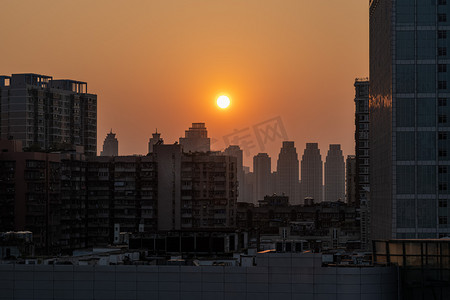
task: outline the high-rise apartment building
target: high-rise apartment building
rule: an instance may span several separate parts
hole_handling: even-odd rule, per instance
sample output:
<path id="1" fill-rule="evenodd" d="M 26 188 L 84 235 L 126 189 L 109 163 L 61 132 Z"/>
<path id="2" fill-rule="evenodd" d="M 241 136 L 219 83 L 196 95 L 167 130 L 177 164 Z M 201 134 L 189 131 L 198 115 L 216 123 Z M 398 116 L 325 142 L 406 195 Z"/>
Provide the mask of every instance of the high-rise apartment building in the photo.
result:
<path id="1" fill-rule="evenodd" d="M 369 176 L 369 160 L 370 162 L 369 153 L 369 82 L 367 78 L 357 78 L 354 83 L 355 91 L 355 148 L 357 175 L 356 179 L 357 181 L 357 193 L 356 204 L 369 206 L 368 199 L 370 191 Z"/>
<path id="2" fill-rule="evenodd" d="M 295 146 L 293 141 L 283 141 L 278 158 L 277 163 L 277 193 L 280 195 L 284 194 L 289 197 L 289 201 L 291 205 L 301 204 L 301 201 L 299 187 L 299 162 L 298 157 Z"/>
<path id="3" fill-rule="evenodd" d="M 103 146 L 103 152 L 102 150 L 100 156 L 118 156 L 118 141 L 116 137 L 116 134 L 112 132 L 112 128 L 110 132 L 111 133 L 108 133 L 104 141 Z"/>
<path id="4" fill-rule="evenodd" d="M 253 171 L 254 175 L 253 196 L 254 197 L 253 202 L 257 206 L 260 201 L 264 200 L 264 197 L 272 194 L 271 187 L 271 160 L 270 156 L 266 153 L 259 153 L 253 157 Z"/>
<path id="5" fill-rule="evenodd" d="M 339 201 L 337 200 L 345 201 L 345 163 L 340 144 L 330 144 L 326 159 L 324 168 L 325 174 L 325 201 Z"/>
<path id="6" fill-rule="evenodd" d="M 161 137 L 161 133 L 158 133 L 156 128 L 155 134 L 154 132 L 149 140 L 148 145 L 148 153 L 153 153 L 153 149 L 154 145 L 159 144 L 163 144 L 164 142 L 164 141 Z"/>
<path id="7" fill-rule="evenodd" d="M 182 147 L 183 152 L 206 152 L 210 151 L 210 138 L 207 137 L 207 128 L 205 127 L 205 123 L 192 123 L 192 127 L 185 131 L 185 137 L 179 137 L 179 143 Z"/>
<path id="8" fill-rule="evenodd" d="M 236 227 L 237 189 L 238 185 L 237 178 L 236 158 L 232 156 L 221 155 L 213 152 L 211 153 L 197 153 L 183 154 L 181 165 L 181 229 L 219 229 L 232 228 Z M 165 200 L 157 198 L 159 202 Z"/>
<path id="9" fill-rule="evenodd" d="M 24 148 L 48 150 L 74 149 L 75 146 L 84 146 L 85 154 L 89 156 L 97 156 L 97 95 L 87 93 L 87 83 L 73 80 L 55 80 L 50 76 L 35 74 L 12 74 L 12 76 L 0 76 L 0 139 L 8 139 L 21 140 Z"/>
<path id="10" fill-rule="evenodd" d="M 302 193 L 303 199 L 307 197 L 312 197 L 316 203 L 320 202 L 322 201 L 323 189 L 322 183 L 323 181 L 323 173 L 322 169 L 323 165 L 320 150 L 318 147 L 318 143 L 307 143 L 302 157 L 301 166 L 301 181 Z"/>
<path id="11" fill-rule="evenodd" d="M 436 238 L 450 234 L 450 180 L 448 163 L 450 159 L 450 100 L 450 80 L 448 66 L 448 58 L 450 54 L 450 2 L 438 0 L 427 1 L 383 0 L 371 0 L 370 5 L 370 132 L 370 193 L 372 233 L 372 239 L 407 238 Z"/>

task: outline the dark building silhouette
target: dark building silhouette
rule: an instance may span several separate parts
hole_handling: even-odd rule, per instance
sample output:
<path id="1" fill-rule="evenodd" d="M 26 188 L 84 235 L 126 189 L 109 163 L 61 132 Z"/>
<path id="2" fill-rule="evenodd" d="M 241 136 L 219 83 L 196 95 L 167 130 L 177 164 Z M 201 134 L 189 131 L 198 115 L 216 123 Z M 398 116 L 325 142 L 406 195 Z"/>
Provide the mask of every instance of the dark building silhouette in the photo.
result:
<path id="1" fill-rule="evenodd" d="M 8 139 L 21 140 L 24 148 L 47 150 L 75 149 L 74 146 L 83 146 L 86 156 L 97 156 L 97 95 L 87 93 L 87 83 L 73 80 L 55 80 L 50 76 L 35 74 L 12 74 L 12 76 L 0 76 L 0 101 L 1 105 L 0 134 L 0 139 Z"/>
<path id="2" fill-rule="evenodd" d="M 59 153 L 31 152 L 22 152 L 22 141 L 0 141 L 0 204 L 1 208 L 0 217 L 0 232 L 15 231 L 32 231 L 33 239 L 38 254 L 47 253 L 58 253 L 67 249 L 82 248 L 86 246 L 86 198 L 85 174 L 86 160 L 83 151 L 83 147 L 78 147 L 78 151 Z"/>
<path id="3" fill-rule="evenodd" d="M 206 152 L 210 151 L 210 138 L 207 137 L 207 128 L 205 127 L 205 123 L 192 123 L 192 127 L 185 131 L 185 137 L 180 137 L 179 143 L 182 147 L 183 152 Z"/>
<path id="4" fill-rule="evenodd" d="M 270 195 L 272 193 L 271 188 L 271 160 L 270 156 L 266 153 L 257 153 L 259 154 L 253 157 L 253 171 L 254 181 L 253 190 L 254 188 L 253 195 L 253 202 L 256 206 L 258 203 L 258 201 L 263 200 L 266 195 Z"/>
<path id="5" fill-rule="evenodd" d="M 325 201 L 332 201 L 345 200 L 345 163 L 340 144 L 331 144 L 329 149 L 327 155 L 325 163 Z"/>
<path id="6" fill-rule="evenodd" d="M 295 146 L 293 141 L 283 141 L 278 158 L 277 163 L 277 193 L 280 195 L 284 194 L 284 195 L 288 196 L 291 204 L 300 204 L 299 177 L 299 162 L 298 157 Z"/>
<path id="7" fill-rule="evenodd" d="M 163 144 L 164 142 L 164 141 L 161 137 L 161 133 L 158 133 L 156 128 L 155 134 L 154 132 L 149 140 L 148 145 L 148 153 L 153 153 L 153 151 L 154 145 L 159 144 Z"/>
<path id="8" fill-rule="evenodd" d="M 301 168 L 301 180 L 302 192 L 303 198 L 310 197 L 314 199 L 315 203 L 321 202 L 323 193 L 322 184 L 323 181 L 322 176 L 323 176 L 322 169 L 322 161 L 320 151 L 317 143 L 307 143 L 302 157 Z"/>
<path id="9" fill-rule="evenodd" d="M 103 146 L 103 152 L 102 150 L 100 156 L 118 156 L 118 141 L 116 137 L 116 134 L 112 132 L 112 128 L 110 132 L 111 133 L 108 133 L 104 141 Z"/>

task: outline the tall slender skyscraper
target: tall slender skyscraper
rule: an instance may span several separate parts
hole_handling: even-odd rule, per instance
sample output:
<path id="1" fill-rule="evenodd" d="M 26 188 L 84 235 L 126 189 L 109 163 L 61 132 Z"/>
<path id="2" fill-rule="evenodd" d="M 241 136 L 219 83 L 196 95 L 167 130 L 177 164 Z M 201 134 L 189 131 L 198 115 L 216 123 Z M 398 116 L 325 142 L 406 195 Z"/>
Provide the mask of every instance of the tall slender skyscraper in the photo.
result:
<path id="1" fill-rule="evenodd" d="M 100 155 L 103 156 L 118 156 L 118 141 L 116 137 L 116 134 L 112 132 L 112 128 L 110 132 L 111 133 L 108 133 L 104 141 L 103 146 L 103 150 Z"/>
<path id="2" fill-rule="evenodd" d="M 356 182 L 357 186 L 356 205 L 369 206 L 368 199 L 370 191 L 369 174 L 369 97 L 369 82 L 367 78 L 357 78 L 354 83 L 355 89 L 355 145 L 356 163 L 357 173 Z"/>
<path id="3" fill-rule="evenodd" d="M 322 184 L 323 180 L 322 165 L 322 161 L 320 151 L 318 147 L 318 143 L 307 143 L 302 157 L 301 168 L 301 180 L 302 192 L 303 198 L 312 197 L 316 203 L 322 201 Z"/>
<path id="4" fill-rule="evenodd" d="M 182 147 L 183 152 L 206 152 L 210 151 L 210 138 L 207 137 L 207 128 L 205 127 L 205 123 L 192 123 L 192 127 L 185 131 L 185 138 L 180 137 L 179 142 Z"/>
<path id="5" fill-rule="evenodd" d="M 289 197 L 289 202 L 294 205 L 301 204 L 300 200 L 299 181 L 299 162 L 298 157 L 295 146 L 293 141 L 283 141 L 281 150 L 280 151 L 277 163 L 277 194 L 284 194 Z"/>
<path id="6" fill-rule="evenodd" d="M 370 144 L 370 193 L 372 233 L 372 239 L 407 238 L 436 238 L 450 234 L 449 218 L 450 214 L 450 180 L 448 163 L 450 159 L 450 129 L 449 125 L 450 101 L 450 71 L 448 67 L 450 52 L 450 33 L 448 29 L 450 18 L 450 2 L 437 0 L 428 1 L 372 0 L 370 4 Z"/>
<path id="7" fill-rule="evenodd" d="M 325 201 L 332 201 L 345 200 L 345 163 L 340 144 L 330 144 L 325 163 Z"/>
<path id="8" fill-rule="evenodd" d="M 356 79 L 354 84 L 355 90 L 355 150 L 356 174 L 355 178 L 356 182 L 356 190 L 355 205 L 359 206 L 359 214 L 361 233 L 361 249 L 368 249 L 370 246 L 370 190 L 369 170 L 370 162 L 369 151 L 370 147 L 369 142 L 369 80 L 366 78 L 357 79 Z"/>
<path id="9" fill-rule="evenodd" d="M 154 145 L 159 144 L 163 144 L 164 142 L 164 141 L 161 137 L 161 133 L 158 133 L 156 128 L 155 133 L 153 133 L 151 138 L 149 139 L 148 146 L 148 151 L 149 153 L 153 153 L 153 151 Z"/>
<path id="10" fill-rule="evenodd" d="M 253 161 L 254 182 L 253 189 L 254 189 L 253 194 L 254 200 L 253 198 L 253 202 L 256 206 L 260 200 L 264 200 L 264 197 L 271 194 L 273 192 L 270 190 L 271 184 L 270 185 L 271 175 L 271 160 L 270 156 L 266 153 L 259 153 L 258 155 L 254 156 Z"/>

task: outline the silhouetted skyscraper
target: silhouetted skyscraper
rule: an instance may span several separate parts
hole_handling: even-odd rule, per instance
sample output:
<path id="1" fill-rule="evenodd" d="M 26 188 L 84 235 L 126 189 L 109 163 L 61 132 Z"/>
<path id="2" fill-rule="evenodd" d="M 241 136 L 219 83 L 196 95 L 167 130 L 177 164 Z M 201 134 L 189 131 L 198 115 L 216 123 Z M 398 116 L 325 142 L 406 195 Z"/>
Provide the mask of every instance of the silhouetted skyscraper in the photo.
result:
<path id="1" fill-rule="evenodd" d="M 163 144 L 164 142 L 164 141 L 160 136 L 162 135 L 156 131 L 158 130 L 156 129 L 155 133 L 153 133 L 151 138 L 149 139 L 148 146 L 148 153 L 153 153 L 153 151 L 154 145 L 159 144 Z"/>
<path id="2" fill-rule="evenodd" d="M 370 249 L 370 187 L 369 174 L 370 162 L 369 151 L 370 147 L 369 142 L 369 82 L 367 78 L 364 79 L 356 79 L 354 84 L 355 90 L 355 151 L 356 155 L 355 159 L 356 165 L 356 174 L 355 178 L 356 182 L 356 194 L 355 205 L 359 206 L 359 213 L 361 232 L 361 249 Z"/>
<path id="3" fill-rule="evenodd" d="M 283 141 L 281 150 L 280 151 L 277 163 L 277 193 L 281 195 L 283 193 L 289 197 L 289 203 L 295 205 L 300 204 L 299 177 L 299 162 L 298 157 L 295 146 L 293 141 Z"/>
<path id="4" fill-rule="evenodd" d="M 303 198 L 310 197 L 314 198 L 314 201 L 317 203 L 322 201 L 322 184 L 323 180 L 322 165 L 322 161 L 320 151 L 318 147 L 318 143 L 307 143 L 302 157 L 301 168 L 301 180 L 302 192 Z"/>
<path id="5" fill-rule="evenodd" d="M 192 127 L 185 131 L 185 138 L 180 137 L 179 142 L 182 147 L 183 152 L 206 152 L 210 151 L 210 138 L 207 137 L 207 130 L 204 123 L 192 123 Z"/>
<path id="6" fill-rule="evenodd" d="M 266 153 L 260 153 L 253 157 L 254 186 L 253 198 L 254 196 L 253 203 L 258 206 L 258 201 L 263 200 L 265 196 L 271 194 L 270 187 L 271 187 L 270 183 L 271 175 L 271 160 L 270 156 Z"/>
<path id="7" fill-rule="evenodd" d="M 331 144 L 327 154 L 325 165 L 325 201 L 338 201 L 339 199 L 343 201 L 345 200 L 345 163 L 340 144 Z"/>
<path id="8" fill-rule="evenodd" d="M 372 239 L 439 238 L 450 234 L 450 212 L 449 208 L 450 180 L 448 162 L 450 158 L 450 132 L 449 128 L 450 116 L 450 79 L 448 69 L 448 59 L 450 55 L 450 34 L 447 26 L 450 19 L 450 1 L 396 1 L 380 0 L 370 2 L 370 136 L 370 191 Z"/>
<path id="9" fill-rule="evenodd" d="M 85 154 L 89 156 L 97 156 L 97 95 L 87 93 L 87 83 L 73 80 L 55 80 L 50 76 L 35 74 L 12 74 L 12 76 L 0 76 L 0 139 L 10 139 L 21 140 L 25 148 L 32 147 L 36 149 L 40 148 L 44 150 L 53 149 L 70 148 L 74 149 L 75 146 L 83 146 Z"/>
<path id="10" fill-rule="evenodd" d="M 103 150 L 100 155 L 103 156 L 118 156 L 118 141 L 116 137 L 116 134 L 112 132 L 112 128 L 110 132 L 111 133 L 108 133 L 104 141 L 103 146 Z"/>

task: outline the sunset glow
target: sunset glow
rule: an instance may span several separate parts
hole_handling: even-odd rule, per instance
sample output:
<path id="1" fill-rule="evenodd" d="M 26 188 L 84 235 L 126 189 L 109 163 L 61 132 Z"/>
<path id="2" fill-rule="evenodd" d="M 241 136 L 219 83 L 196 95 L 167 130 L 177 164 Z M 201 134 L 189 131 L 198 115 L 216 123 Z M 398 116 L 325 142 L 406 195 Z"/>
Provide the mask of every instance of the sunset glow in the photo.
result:
<path id="1" fill-rule="evenodd" d="M 303 151 L 306 142 L 319 142 L 319 147 L 325 151 L 330 143 L 341 143 L 345 155 L 354 153 L 354 77 L 368 75 L 368 36 L 367 3 L 360 0 L 284 1 L 282 6 L 277 1 L 260 0 L 238 1 L 136 1 L 126 2 L 114 0 L 82 1 L 82 6 L 76 1 L 3 1 L 0 10 L 2 45 L 15 45 L 2 48 L 0 59 L 3 74 L 30 72 L 88 82 L 88 91 L 98 93 L 98 145 L 102 143 L 105 135 L 114 127 L 120 139 L 120 151 L 121 155 L 147 153 L 147 144 L 153 129 L 157 126 L 166 142 L 175 142 L 183 134 L 186 125 L 194 121 L 205 122 L 210 136 L 219 141 L 211 145 L 214 150 L 225 148 L 224 138 L 236 130 L 243 130 L 276 117 L 281 117 L 289 139 L 295 141 L 299 152 Z M 282 142 L 277 139 L 261 147 L 253 134 L 252 143 L 244 156 L 245 165 L 252 165 L 252 156 L 265 151 L 273 158 L 278 155 Z M 218 97 L 232 92 L 231 105 L 221 110 L 216 103 Z M 44 37 L 30 31 L 29 24 L 38 24 L 47 30 Z M 18 13 L 27 22 L 17 22 Z M 33 45 L 33 55 L 30 55 L 29 45 Z"/>

